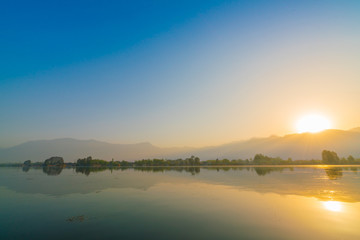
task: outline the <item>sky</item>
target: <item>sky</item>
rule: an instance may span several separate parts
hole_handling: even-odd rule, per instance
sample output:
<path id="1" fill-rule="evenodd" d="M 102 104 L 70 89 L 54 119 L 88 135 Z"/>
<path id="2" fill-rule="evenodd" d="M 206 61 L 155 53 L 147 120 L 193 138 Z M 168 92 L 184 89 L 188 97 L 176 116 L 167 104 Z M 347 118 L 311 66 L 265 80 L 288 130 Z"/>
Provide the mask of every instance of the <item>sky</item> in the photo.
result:
<path id="1" fill-rule="evenodd" d="M 197 147 L 215 145 L 257 137 L 294 133 L 296 121 L 307 114 L 320 114 L 327 117 L 335 129 L 348 129 L 360 126 L 360 1 L 286 1 L 268 0 L 230 1 L 211 0 L 201 1 L 138 1 L 31 1 L 3 0 L 0 6 L 0 147 L 8 147 L 31 140 L 63 138 L 94 139 L 114 143 L 128 143 L 149 142 L 160 147 L 190 146 Z"/>

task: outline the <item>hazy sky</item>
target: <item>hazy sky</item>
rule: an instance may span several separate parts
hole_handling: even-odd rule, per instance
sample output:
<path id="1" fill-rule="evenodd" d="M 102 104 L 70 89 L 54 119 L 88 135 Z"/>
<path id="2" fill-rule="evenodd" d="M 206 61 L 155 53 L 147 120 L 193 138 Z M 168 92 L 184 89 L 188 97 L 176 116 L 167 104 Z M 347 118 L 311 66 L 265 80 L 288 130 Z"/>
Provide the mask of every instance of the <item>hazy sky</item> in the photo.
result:
<path id="1" fill-rule="evenodd" d="M 0 17 L 0 147 L 6 147 L 30 140 L 69 137 L 81 139 L 94 139 L 117 143 L 133 143 L 147 141 L 159 146 L 196 146 L 215 145 L 248 138 L 291 133 L 296 131 L 295 121 L 308 113 L 319 113 L 329 117 L 334 128 L 345 129 L 360 126 L 360 1 L 255 1 L 210 1 L 136 1 L 20 1 L 1 1 Z"/>

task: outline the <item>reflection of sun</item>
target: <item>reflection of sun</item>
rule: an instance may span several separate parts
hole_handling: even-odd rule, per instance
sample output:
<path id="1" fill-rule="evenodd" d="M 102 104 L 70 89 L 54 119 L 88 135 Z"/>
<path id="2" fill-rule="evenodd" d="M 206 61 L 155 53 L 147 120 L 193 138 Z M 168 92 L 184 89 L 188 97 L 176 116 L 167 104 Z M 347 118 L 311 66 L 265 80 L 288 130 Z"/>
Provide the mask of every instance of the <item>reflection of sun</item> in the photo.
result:
<path id="1" fill-rule="evenodd" d="M 323 202 L 323 204 L 324 208 L 330 211 L 338 212 L 342 211 L 342 207 L 343 207 L 341 202 L 335 201 L 325 201 L 327 202 Z"/>
<path id="2" fill-rule="evenodd" d="M 297 132 L 300 133 L 309 132 L 313 133 L 322 131 L 330 128 L 331 126 L 330 121 L 326 118 L 324 116 L 313 114 L 314 115 L 309 115 L 305 116 L 298 121 L 297 124 Z"/>

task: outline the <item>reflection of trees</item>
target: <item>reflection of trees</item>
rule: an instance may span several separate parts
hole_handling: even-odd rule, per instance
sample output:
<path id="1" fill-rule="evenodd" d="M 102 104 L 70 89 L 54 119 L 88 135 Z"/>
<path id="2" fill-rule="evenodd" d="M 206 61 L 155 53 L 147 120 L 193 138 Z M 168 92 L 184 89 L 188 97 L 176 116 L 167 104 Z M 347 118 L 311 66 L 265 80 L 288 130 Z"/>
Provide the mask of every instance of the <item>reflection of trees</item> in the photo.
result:
<path id="1" fill-rule="evenodd" d="M 76 173 L 81 173 L 87 175 L 85 176 L 89 176 L 91 172 L 100 172 L 104 171 L 108 169 L 112 170 L 112 168 L 104 167 L 78 167 L 78 165 L 75 169 Z"/>
<path id="2" fill-rule="evenodd" d="M 171 171 L 184 172 L 188 172 L 192 174 L 193 175 L 200 173 L 200 167 L 135 167 L 134 169 L 135 171 L 150 172 L 160 172 Z"/>
<path id="3" fill-rule="evenodd" d="M 216 172 L 223 171 L 229 171 L 231 170 L 236 171 L 240 171 L 247 170 L 248 171 L 252 168 L 248 167 L 214 167 L 210 166 L 205 168 L 210 171 L 218 171 Z"/>
<path id="4" fill-rule="evenodd" d="M 330 180 L 336 180 L 341 178 L 342 176 L 342 168 L 326 168 L 328 169 L 324 169 L 327 175 Z"/>
<path id="5" fill-rule="evenodd" d="M 77 166 L 75 169 L 76 173 L 80 173 L 89 176 L 93 172 L 102 172 L 108 170 L 112 171 L 117 170 L 123 171 L 129 169 L 133 169 L 134 171 L 149 172 L 159 173 L 164 172 L 172 171 L 189 173 L 193 175 L 199 174 L 201 170 L 201 167 L 194 166 L 194 167 L 136 167 L 85 167 L 81 167 Z M 258 176 L 264 176 L 269 174 L 273 172 L 278 172 L 280 173 L 286 170 L 294 171 L 294 167 L 206 167 L 206 170 L 211 171 L 222 171 L 226 172 L 231 170 L 234 171 L 255 171 Z M 350 170 L 356 174 L 360 168 L 356 167 L 333 167 L 324 169 L 330 181 L 331 180 L 336 180 L 341 178 L 343 174 L 343 170 Z M 42 167 L 44 173 L 54 176 L 58 175 L 62 172 L 63 168 L 62 166 L 57 166 L 47 167 Z M 22 171 L 27 172 L 31 167 L 29 166 L 23 166 Z M 74 168 L 70 166 L 69 168 Z"/>
<path id="6" fill-rule="evenodd" d="M 153 173 L 160 172 L 172 171 L 181 172 L 187 172 L 192 174 L 193 175 L 200 173 L 200 167 L 135 167 L 133 168 L 125 167 L 81 167 L 77 166 L 75 169 L 76 173 L 81 173 L 86 175 L 86 176 L 90 175 L 91 172 L 101 172 L 107 170 L 113 171 L 114 170 L 119 170 L 123 171 L 129 169 L 133 169 L 134 171 L 149 172 L 155 172 Z"/>
<path id="7" fill-rule="evenodd" d="M 54 176 L 58 175 L 62 172 L 63 168 L 62 166 L 54 166 L 50 167 L 48 166 L 44 166 L 43 168 L 43 172 L 47 174 L 48 175 Z"/>
<path id="8" fill-rule="evenodd" d="M 260 176 L 264 176 L 271 173 L 272 172 L 281 172 L 285 169 L 292 171 L 295 169 L 292 167 L 208 167 L 207 170 L 221 171 L 225 171 L 225 172 L 230 170 L 237 171 L 242 171 L 244 170 L 251 171 L 255 170 L 256 174 Z"/>
<path id="9" fill-rule="evenodd" d="M 281 172 L 285 169 L 289 169 L 292 170 L 292 168 L 276 167 L 254 167 L 255 172 L 260 176 L 264 176 L 271 173 L 272 172 Z"/>
<path id="10" fill-rule="evenodd" d="M 23 173 L 24 172 L 28 172 L 30 170 L 30 166 L 26 165 L 25 164 L 22 168 Z"/>

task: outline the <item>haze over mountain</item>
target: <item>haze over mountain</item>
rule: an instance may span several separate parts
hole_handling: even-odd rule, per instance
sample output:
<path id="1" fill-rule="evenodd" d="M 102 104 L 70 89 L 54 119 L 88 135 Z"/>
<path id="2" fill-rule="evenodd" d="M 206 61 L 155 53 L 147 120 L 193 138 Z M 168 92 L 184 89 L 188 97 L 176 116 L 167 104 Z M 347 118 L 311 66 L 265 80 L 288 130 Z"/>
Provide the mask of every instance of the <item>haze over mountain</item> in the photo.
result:
<path id="1" fill-rule="evenodd" d="M 360 127 L 356 127 L 358 128 L 353 128 L 348 131 L 356 132 L 359 132 L 360 134 Z"/>
<path id="2" fill-rule="evenodd" d="M 27 159 L 34 161 L 43 161 L 52 156 L 62 156 L 66 162 L 72 162 L 80 158 L 91 156 L 94 158 L 109 160 L 135 160 L 144 158 L 165 157 L 170 154 L 174 154 L 185 151 L 185 148 L 159 148 L 149 143 L 127 144 L 114 144 L 93 140 L 80 140 L 69 138 L 61 138 L 63 139 L 45 140 L 31 141 L 12 147 L 4 149 L 0 149 L 0 162 L 21 162 Z"/>
<path id="3" fill-rule="evenodd" d="M 332 130 L 328 130 L 317 133 L 311 133 L 291 134 L 283 136 L 273 136 L 266 138 L 255 138 L 245 141 L 231 143 L 219 146 L 205 148 L 193 153 L 203 159 L 216 158 L 227 158 L 231 159 L 236 158 L 250 158 L 259 153 L 274 157 L 280 157 L 285 159 L 290 157 L 294 160 L 302 160 L 321 159 L 321 152 L 325 149 L 331 150 L 337 152 L 339 156 L 345 156 L 352 155 L 358 157 L 360 156 L 360 132 L 354 131 Z"/>
<path id="4" fill-rule="evenodd" d="M 90 156 L 97 158 L 108 160 L 127 160 L 132 161 L 147 158 L 183 158 L 192 155 L 198 156 L 203 160 L 222 158 L 234 159 L 243 158 L 241 159 L 252 158 L 255 154 L 260 153 L 274 157 L 280 157 L 286 159 L 290 157 L 294 160 L 302 159 L 300 160 L 321 159 L 321 151 L 325 149 L 336 151 L 338 155 L 346 157 L 349 155 L 356 157 L 360 157 L 360 128 L 355 128 L 347 131 L 341 130 L 328 130 L 317 133 L 311 133 L 291 134 L 283 136 L 272 136 L 265 138 L 257 138 L 216 146 L 200 148 L 163 148 L 157 147 L 149 143 L 129 144 L 113 144 L 92 140 L 79 140 L 68 138 L 62 139 L 31 141 L 10 148 L 0 149 L 0 162 L 4 163 L 17 162 L 22 162 L 28 159 L 35 161 L 43 161 L 52 156 L 62 156 L 66 162 L 72 162 L 79 158 Z"/>

